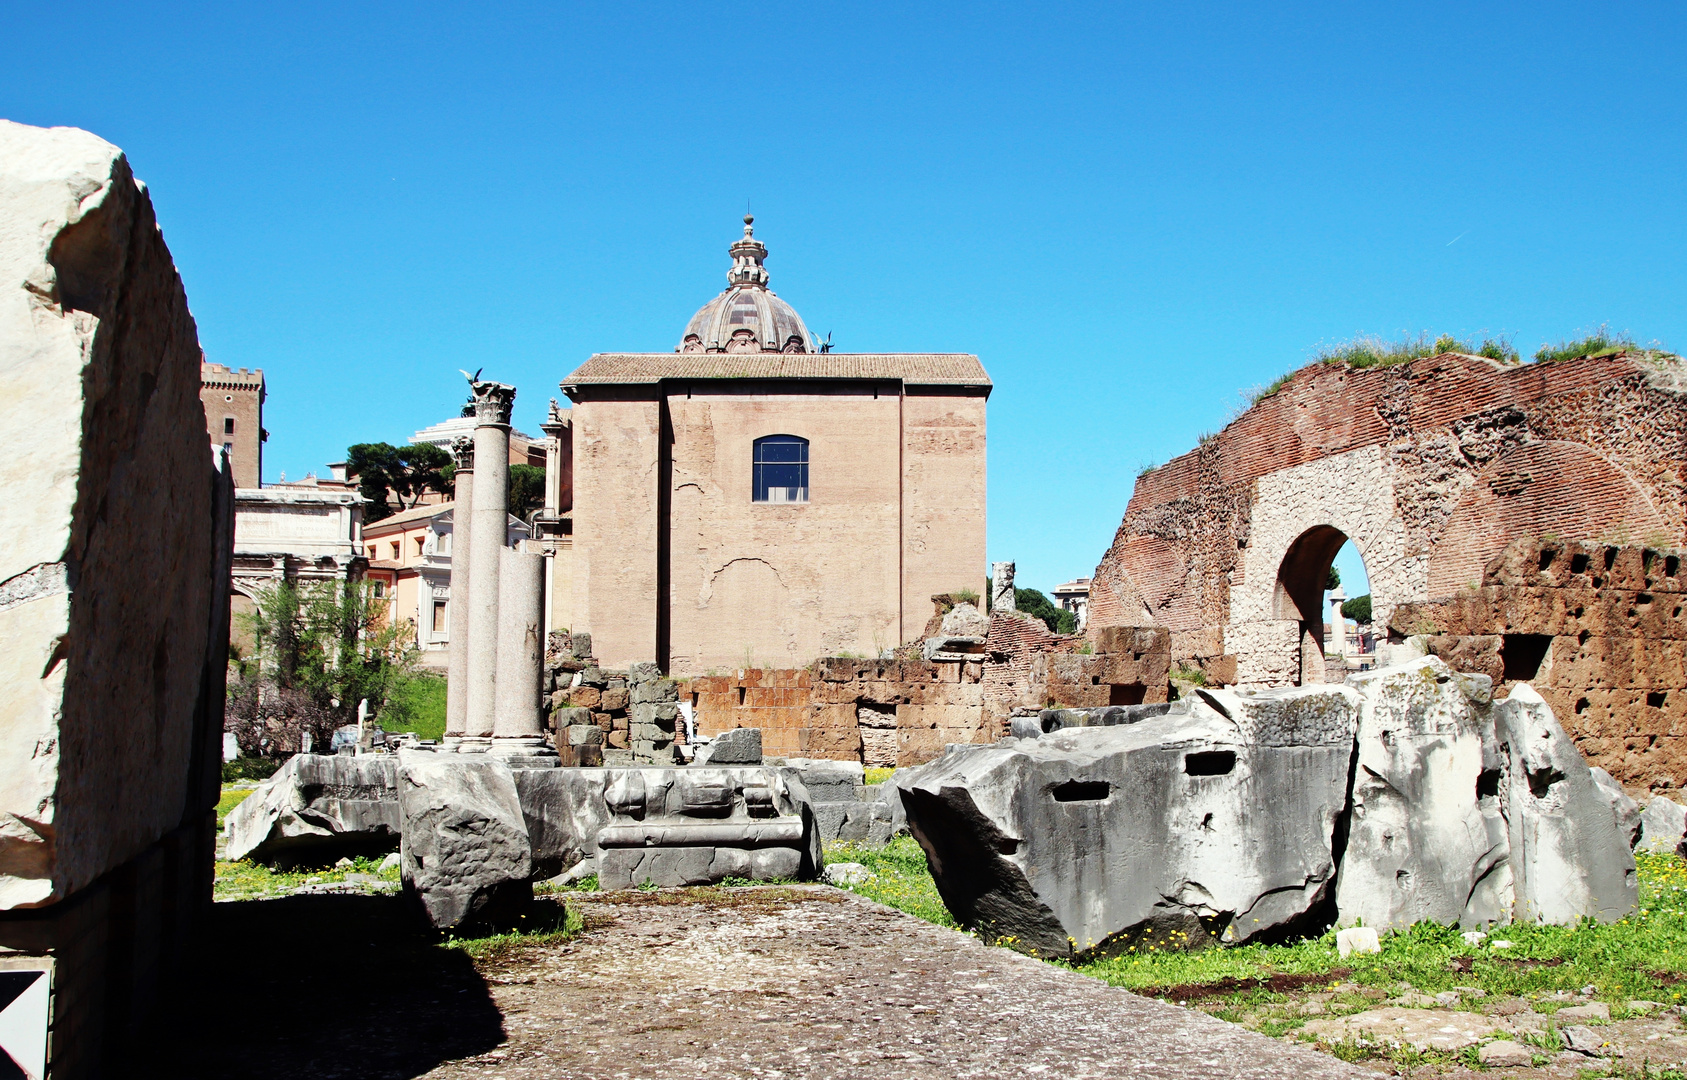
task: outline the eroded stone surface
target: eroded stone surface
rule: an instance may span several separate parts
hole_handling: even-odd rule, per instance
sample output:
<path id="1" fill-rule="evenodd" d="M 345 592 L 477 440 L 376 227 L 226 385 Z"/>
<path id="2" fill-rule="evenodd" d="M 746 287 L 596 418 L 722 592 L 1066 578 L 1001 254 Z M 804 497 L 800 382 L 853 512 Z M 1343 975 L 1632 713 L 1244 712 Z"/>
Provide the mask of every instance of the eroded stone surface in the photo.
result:
<path id="1" fill-rule="evenodd" d="M 1305 1032 L 1327 1041 L 1353 1041 L 1410 1046 L 1417 1049 L 1451 1051 L 1471 1046 L 1501 1029 L 1498 1023 L 1480 1014 L 1433 1008 L 1408 1008 L 1391 1006 L 1341 1017 L 1334 1017 L 1309 1021 L 1305 1026 Z"/>
<path id="2" fill-rule="evenodd" d="M 492 756 L 400 751 L 398 767 L 399 804 L 403 822 L 401 869 L 406 894 L 414 898 L 429 921 L 439 929 L 451 929 L 474 921 L 512 918 L 531 897 L 531 846 L 514 778 L 506 765 Z"/>
<path id="3" fill-rule="evenodd" d="M 300 754 L 293 757 L 228 815 L 229 839 L 226 856 L 229 860 L 251 859 L 264 862 L 312 862 L 324 865 L 344 856 L 376 853 L 397 847 L 402 825 L 397 798 L 397 761 L 392 755 L 353 756 Z"/>
<path id="4" fill-rule="evenodd" d="M 582 904 L 589 932 L 560 949 L 525 954 L 520 964 L 489 979 L 508 1040 L 492 1053 L 440 1066 L 424 1075 L 440 1080 L 485 1076 L 491 1066 L 499 1077 L 802 1077 L 814 1080 L 878 1080 L 886 1075 L 921 1080 L 1042 1076 L 1089 1080 L 1126 1076 L 1154 1080 L 1358 1078 L 1371 1074 L 1305 1048 L 1266 1038 L 1191 1010 L 1146 999 L 835 890 L 811 886 L 787 890 L 747 889 L 685 895 L 624 893 L 597 895 Z"/>
<path id="5" fill-rule="evenodd" d="M 1333 884 L 1335 865 L 1331 842 L 1336 819 L 1345 803 L 1355 694 L 1346 688 L 1294 688 L 1247 697 L 1216 691 L 1134 724 L 1064 729 L 1040 738 L 956 751 L 924 768 L 916 781 L 900 790 L 911 830 L 929 856 L 938 890 L 962 924 L 1041 956 L 1108 954 L 1139 944 L 1178 948 L 1215 940 L 1238 942 L 1292 929 L 1319 905 Z"/>

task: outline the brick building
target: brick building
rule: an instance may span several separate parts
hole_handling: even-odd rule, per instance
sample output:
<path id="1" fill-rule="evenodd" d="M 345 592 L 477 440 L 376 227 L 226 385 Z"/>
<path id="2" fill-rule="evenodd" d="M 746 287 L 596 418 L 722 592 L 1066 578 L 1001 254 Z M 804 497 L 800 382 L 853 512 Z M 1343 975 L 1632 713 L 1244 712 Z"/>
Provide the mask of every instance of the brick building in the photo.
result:
<path id="1" fill-rule="evenodd" d="M 1410 636 L 1393 616 L 1404 604 L 1423 616 L 1433 604 L 1494 587 L 1488 566 L 1514 543 L 1584 542 L 1641 546 L 1669 554 L 1687 539 L 1687 375 L 1678 357 L 1635 351 L 1524 365 L 1449 352 L 1395 367 L 1352 368 L 1323 362 L 1303 369 L 1198 448 L 1140 477 L 1114 541 L 1095 572 L 1090 592 L 1090 633 L 1109 626 L 1162 626 L 1170 630 L 1173 662 L 1202 667 L 1209 681 L 1253 687 L 1324 681 L 1323 585 L 1335 553 L 1350 539 L 1364 560 L 1371 584 L 1374 626 L 1389 627 L 1397 648 Z M 1530 619 L 1502 607 L 1472 631 L 1522 650 Z M 1574 677 L 1560 670 L 1566 726 L 1583 738 L 1574 704 L 1592 684 L 1586 663 Z M 1671 725 L 1661 711 L 1626 717 L 1636 732 L 1661 733 Z M 1645 649 L 1665 649 L 1669 643 L 1641 636 Z M 1423 634 L 1443 632 L 1431 618 Z M 1515 656 L 1500 668 L 1522 669 Z"/>
<path id="2" fill-rule="evenodd" d="M 730 248 L 729 288 L 694 315 L 673 354 L 596 354 L 563 382 L 572 403 L 572 629 L 591 632 L 598 656 L 614 667 L 650 657 L 679 675 L 726 667 L 795 666 L 839 652 L 876 655 L 918 635 L 928 619 L 931 597 L 976 583 L 985 564 L 985 406 L 992 385 L 976 357 L 963 354 L 839 354 L 819 350 L 797 313 L 767 288 L 766 252 L 746 221 L 745 236 Z"/>
<path id="3" fill-rule="evenodd" d="M 261 486 L 262 464 L 262 447 L 268 436 L 262 425 L 266 388 L 262 370 L 232 370 L 225 366 L 201 361 L 200 395 L 211 445 L 229 450 L 236 487 L 255 488 Z"/>

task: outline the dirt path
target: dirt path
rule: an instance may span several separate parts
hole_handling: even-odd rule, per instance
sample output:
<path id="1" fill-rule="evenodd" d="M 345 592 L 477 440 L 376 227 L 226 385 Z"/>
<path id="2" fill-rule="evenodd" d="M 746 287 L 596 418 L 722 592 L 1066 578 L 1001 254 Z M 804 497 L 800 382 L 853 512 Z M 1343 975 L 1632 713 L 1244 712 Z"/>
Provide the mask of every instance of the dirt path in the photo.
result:
<path id="1" fill-rule="evenodd" d="M 835 890 L 808 887 L 598 895 L 583 898 L 589 931 L 563 946 L 520 953 L 484 969 L 508 1039 L 492 1052 L 442 1065 L 425 1074 L 429 1078 L 498 1077 L 663 1078 L 714 1077 L 988 1077 L 1289 1078 L 1374 1076 L 1312 1051 L 1265 1038 L 1191 1010 L 1151 1001 Z"/>

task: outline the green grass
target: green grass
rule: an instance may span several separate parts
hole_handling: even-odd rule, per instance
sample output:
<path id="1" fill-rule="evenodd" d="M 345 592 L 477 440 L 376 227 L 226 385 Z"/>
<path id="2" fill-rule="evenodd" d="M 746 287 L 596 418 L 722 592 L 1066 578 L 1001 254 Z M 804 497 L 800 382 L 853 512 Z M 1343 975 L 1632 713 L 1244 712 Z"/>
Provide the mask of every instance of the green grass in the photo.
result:
<path id="1" fill-rule="evenodd" d="M 1588 357 L 1611 355 L 1619 352 L 1640 349 L 1631 335 L 1625 332 L 1613 333 L 1604 325 L 1584 337 L 1561 341 L 1556 344 L 1543 343 L 1535 355 L 1535 361 L 1546 363 Z"/>
<path id="2" fill-rule="evenodd" d="M 1459 986 L 1480 988 L 1492 996 L 1532 997 L 1595 986 L 1595 998 L 1610 1003 L 1617 1018 L 1629 999 L 1681 1003 L 1687 990 L 1687 966 L 1687 865 L 1677 856 L 1638 855 L 1642 905 L 1636 914 L 1609 926 L 1590 921 L 1571 927 L 1514 925 L 1494 928 L 1492 938 L 1514 942 L 1509 951 L 1465 945 L 1458 928 L 1423 924 L 1384 937 L 1382 953 L 1340 959 L 1332 931 L 1317 938 L 1281 945 L 1250 945 L 1194 951 L 1149 951 L 1076 965 L 1077 970 L 1126 989 L 1145 990 L 1213 983 L 1225 978 L 1262 979 L 1275 975 L 1329 975 L 1331 981 L 1392 990 L 1402 981 L 1429 995 Z M 826 861 L 863 863 L 877 877 L 850 890 L 942 926 L 956 926 L 935 889 L 923 852 L 912 838 L 900 837 L 881 849 L 844 842 L 827 844 Z M 1227 993 L 1239 1006 L 1287 999 L 1265 987 Z M 1541 1001 L 1539 1011 L 1553 1011 L 1555 1004 Z M 1302 1019 L 1284 1021 L 1297 1028 Z"/>
<path id="3" fill-rule="evenodd" d="M 930 873 L 923 850 L 910 836 L 899 836 L 881 848 L 848 842 L 834 842 L 826 845 L 825 856 L 827 862 L 859 862 L 875 875 L 867 883 L 844 887 L 867 898 L 911 914 L 940 926 L 955 927 L 956 923 L 942 902 Z"/>
<path id="4" fill-rule="evenodd" d="M 884 783 L 895 773 L 895 767 L 867 767 L 864 771 L 866 785 L 874 785 Z"/>
<path id="5" fill-rule="evenodd" d="M 1634 999 L 1681 1003 L 1687 980 L 1678 986 L 1679 972 L 1687 972 L 1687 866 L 1679 857 L 1639 855 L 1642 906 L 1636 914 L 1609 926 L 1588 920 L 1575 927 L 1510 925 L 1493 929 L 1492 938 L 1515 943 L 1509 951 L 1465 945 L 1458 928 L 1423 924 L 1384 937 L 1382 953 L 1341 959 L 1336 952 L 1334 931 L 1317 938 L 1279 946 L 1253 945 L 1193 952 L 1129 954 L 1082 965 L 1079 970 L 1119 986 L 1136 989 L 1208 983 L 1225 978 L 1261 978 L 1276 974 L 1316 974 L 1351 968 L 1350 973 L 1331 977 L 1364 986 L 1390 987 L 1406 981 L 1422 993 L 1433 994 L 1458 986 L 1477 987 L 1492 995 L 1530 997 L 1594 985 L 1595 997 L 1619 1007 Z"/>
<path id="6" fill-rule="evenodd" d="M 400 676 L 394 683 L 376 719 L 384 730 L 391 732 L 415 732 L 420 739 L 438 740 L 443 736 L 446 718 L 447 679 L 423 672 Z"/>
<path id="7" fill-rule="evenodd" d="M 448 936 L 441 946 L 447 948 L 460 950 L 476 961 L 477 966 L 490 965 L 511 960 L 524 950 L 558 944 L 578 934 L 584 926 L 581 912 L 560 900 L 537 898 L 529 914 L 522 917 L 519 929 L 468 937 Z"/>
<path id="8" fill-rule="evenodd" d="M 255 788 L 233 788 L 223 787 L 216 809 L 216 823 L 218 830 L 221 830 L 229 813 L 256 790 Z"/>
<path id="9" fill-rule="evenodd" d="M 384 882 L 399 883 L 401 871 L 396 867 L 384 872 L 377 869 L 383 857 L 356 858 L 351 867 L 301 870 L 294 871 L 272 869 L 262 864 L 244 860 L 238 862 L 220 861 L 215 862 L 214 897 L 216 901 L 258 899 L 284 895 L 302 885 L 343 881 L 348 873 L 360 873 L 375 876 Z"/>

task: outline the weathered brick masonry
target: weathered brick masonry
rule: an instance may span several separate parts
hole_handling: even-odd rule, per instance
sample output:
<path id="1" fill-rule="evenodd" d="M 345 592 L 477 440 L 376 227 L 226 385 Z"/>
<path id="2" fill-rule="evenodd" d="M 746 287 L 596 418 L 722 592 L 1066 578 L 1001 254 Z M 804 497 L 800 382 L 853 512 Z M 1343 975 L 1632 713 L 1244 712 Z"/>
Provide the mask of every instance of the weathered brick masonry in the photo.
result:
<path id="1" fill-rule="evenodd" d="M 1585 756 L 1630 787 L 1678 788 L 1687 778 L 1687 569 L 1679 552 L 1577 543 L 1516 541 L 1486 567 L 1481 586 L 1440 601 L 1397 606 L 1389 629 L 1394 637 L 1421 636 L 1428 649 L 1459 670 L 1490 674 L 1499 694 L 1520 680 L 1533 684 L 1570 729 Z"/>
<path id="2" fill-rule="evenodd" d="M 680 686 L 681 699 L 693 703 L 700 735 L 711 736 L 738 726 L 762 729 L 764 754 L 854 760 L 877 766 L 908 766 L 931 760 L 949 743 L 988 743 L 1006 734 L 1013 709 L 1165 701 L 1168 691 L 1169 635 L 1158 629 L 1127 629 L 1102 635 L 1100 652 L 1080 654 L 1085 638 L 1050 633 L 1039 620 L 1015 614 L 994 613 L 980 658 L 944 661 L 825 658 L 804 669 L 753 669 L 694 678 Z"/>
<path id="3" fill-rule="evenodd" d="M 1551 363 L 1511 364 L 1449 353 L 1390 368 L 1352 369 L 1335 363 L 1309 366 L 1195 450 L 1141 476 L 1114 542 L 1095 572 L 1090 599 L 1091 635 L 1109 626 L 1162 626 L 1170 631 L 1172 661 L 1205 667 L 1210 681 L 1256 686 L 1321 681 L 1322 581 L 1341 543 L 1352 539 L 1367 564 L 1377 625 L 1386 625 L 1395 606 L 1451 596 L 1462 587 L 1481 585 L 1484 565 L 1514 539 L 1552 536 L 1667 547 L 1683 543 L 1687 416 L 1680 359 L 1632 353 Z"/>

